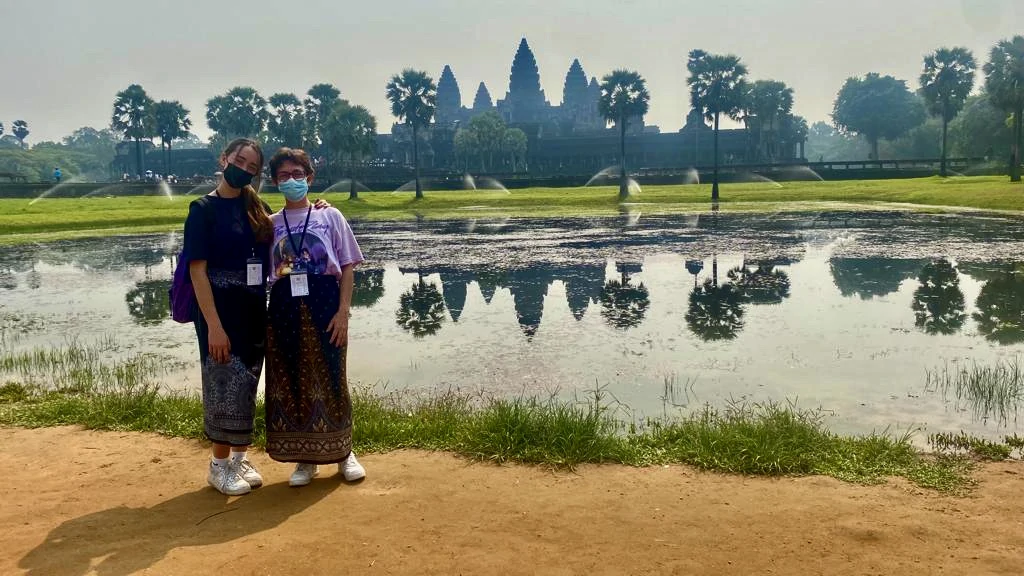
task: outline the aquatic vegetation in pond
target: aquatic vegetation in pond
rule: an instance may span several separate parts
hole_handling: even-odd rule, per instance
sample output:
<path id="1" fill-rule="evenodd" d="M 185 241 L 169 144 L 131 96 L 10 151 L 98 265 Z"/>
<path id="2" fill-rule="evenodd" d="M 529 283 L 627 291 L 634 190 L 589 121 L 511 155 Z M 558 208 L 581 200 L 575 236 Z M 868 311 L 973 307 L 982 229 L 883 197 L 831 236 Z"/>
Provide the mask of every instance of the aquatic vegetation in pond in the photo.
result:
<path id="1" fill-rule="evenodd" d="M 985 421 L 993 419 L 1002 424 L 1016 419 L 1018 408 L 1024 397 L 1024 372 L 1017 356 L 1009 360 L 1001 360 L 989 365 L 980 365 L 975 362 L 960 364 L 952 367 L 947 363 L 944 367 L 926 370 L 926 390 L 932 392 L 941 392 L 944 398 L 952 397 L 958 410 L 970 407 L 975 418 Z"/>
<path id="2" fill-rule="evenodd" d="M 90 344 L 81 344 L 73 340 L 65 345 L 56 347 L 39 347 L 31 350 L 0 353 L 0 377 L 16 380 L 19 384 L 49 391 L 82 393 L 115 389 L 156 388 L 153 378 L 163 370 L 174 367 L 175 363 L 165 363 L 156 354 L 138 353 L 119 360 L 110 360 L 107 355 L 115 351 L 118 345 L 109 334 Z"/>

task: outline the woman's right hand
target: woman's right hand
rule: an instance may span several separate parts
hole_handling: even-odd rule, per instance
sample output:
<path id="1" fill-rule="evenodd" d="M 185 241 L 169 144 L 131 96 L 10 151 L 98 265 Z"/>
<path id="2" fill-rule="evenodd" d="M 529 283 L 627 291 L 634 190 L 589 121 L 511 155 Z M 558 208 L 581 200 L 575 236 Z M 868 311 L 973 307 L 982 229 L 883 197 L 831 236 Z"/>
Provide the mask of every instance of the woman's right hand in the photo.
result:
<path id="1" fill-rule="evenodd" d="M 227 335 L 222 326 L 210 326 L 208 334 L 208 344 L 209 354 L 217 362 L 223 364 L 229 363 L 231 346 Z"/>

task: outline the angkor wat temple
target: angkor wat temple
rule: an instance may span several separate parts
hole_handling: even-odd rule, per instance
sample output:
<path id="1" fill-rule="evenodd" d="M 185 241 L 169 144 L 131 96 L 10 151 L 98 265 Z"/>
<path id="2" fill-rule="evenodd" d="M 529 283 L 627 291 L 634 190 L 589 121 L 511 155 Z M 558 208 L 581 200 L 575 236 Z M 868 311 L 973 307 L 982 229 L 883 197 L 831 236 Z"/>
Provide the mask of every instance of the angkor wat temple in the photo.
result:
<path id="1" fill-rule="evenodd" d="M 454 134 L 475 116 L 487 112 L 497 112 L 508 126 L 522 129 L 527 135 L 526 171 L 532 176 L 559 175 L 591 175 L 618 162 L 618 132 L 603 119 L 598 110 L 600 90 L 597 76 L 588 77 L 578 58 L 573 60 L 565 76 L 560 104 L 552 105 L 542 86 L 536 59 L 524 37 L 514 56 L 505 97 L 494 101 L 486 85 L 480 81 L 470 107 L 466 105 L 455 72 L 446 64 L 438 82 L 435 122 L 420 149 L 422 167 L 439 172 L 460 170 L 454 151 Z M 627 166 L 633 171 L 648 169 L 678 169 L 696 166 L 710 166 L 713 162 L 713 132 L 696 110 L 691 110 L 684 127 L 677 132 L 661 133 L 658 127 L 645 125 L 643 118 L 633 118 L 627 125 Z M 411 135 L 404 125 L 395 124 L 390 135 L 379 136 L 378 159 L 408 165 L 412 163 Z M 720 159 L 724 164 L 751 162 L 751 143 L 747 130 L 723 128 L 720 132 Z M 792 160 L 799 158 L 799 145 L 791 144 L 782 147 L 776 161 Z"/>
<path id="2" fill-rule="evenodd" d="M 596 76 L 588 79 L 578 59 L 573 61 L 566 75 L 561 105 L 552 106 L 541 86 L 539 72 L 532 50 L 523 38 L 513 60 L 506 97 L 494 103 L 484 82 L 479 83 L 471 109 L 463 106 L 459 84 L 450 66 L 444 66 L 438 85 L 436 123 L 440 127 L 450 127 L 467 124 L 472 117 L 487 112 L 497 112 L 509 126 L 535 126 L 540 130 L 554 131 L 549 137 L 598 132 L 606 129 L 606 123 L 598 111 L 600 88 Z"/>

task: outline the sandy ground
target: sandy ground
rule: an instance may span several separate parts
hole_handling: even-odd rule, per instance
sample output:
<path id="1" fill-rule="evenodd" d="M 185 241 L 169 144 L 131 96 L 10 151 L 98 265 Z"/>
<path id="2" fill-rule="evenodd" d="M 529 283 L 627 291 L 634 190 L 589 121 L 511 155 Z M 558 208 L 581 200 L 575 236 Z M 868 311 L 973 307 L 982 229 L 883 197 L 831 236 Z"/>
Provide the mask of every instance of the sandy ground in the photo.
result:
<path id="1" fill-rule="evenodd" d="M 235 576 L 274 574 L 920 574 L 1023 574 L 1024 566 L 1024 463 L 989 464 L 978 471 L 979 489 L 966 498 L 942 496 L 897 481 L 870 487 L 845 484 L 828 478 L 771 479 L 724 476 L 677 466 L 638 469 L 616 466 L 587 466 L 574 473 L 556 473 L 531 467 L 473 464 L 445 454 L 402 452 L 361 457 L 369 477 L 351 486 L 338 479 L 333 466 L 310 486 L 297 490 L 286 486 L 290 466 L 270 462 L 262 452 L 252 458 L 269 484 L 244 498 L 226 498 L 205 486 L 206 450 L 198 443 L 142 434 L 103 433 L 61 428 L 40 430 L 0 429 L 0 465 L 6 474 L 0 490 L 0 575 L 228 574 Z"/>

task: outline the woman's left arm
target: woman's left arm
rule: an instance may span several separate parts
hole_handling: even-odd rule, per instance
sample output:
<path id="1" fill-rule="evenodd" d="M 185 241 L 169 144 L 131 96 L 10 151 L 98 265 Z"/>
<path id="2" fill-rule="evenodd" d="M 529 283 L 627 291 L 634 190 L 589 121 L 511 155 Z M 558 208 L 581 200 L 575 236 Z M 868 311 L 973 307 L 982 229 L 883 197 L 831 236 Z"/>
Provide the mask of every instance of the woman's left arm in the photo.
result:
<path id="1" fill-rule="evenodd" d="M 340 291 L 339 306 L 338 310 L 328 326 L 327 331 L 331 333 L 331 343 L 339 347 L 347 346 L 348 342 L 348 332 L 351 300 L 354 283 L 354 264 L 350 263 L 341 268 Z"/>

